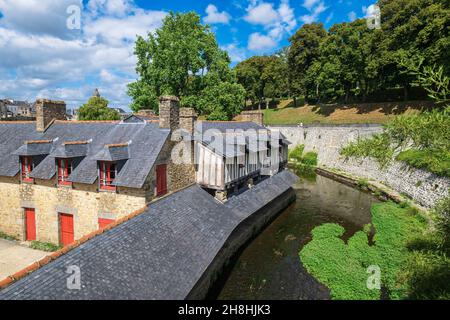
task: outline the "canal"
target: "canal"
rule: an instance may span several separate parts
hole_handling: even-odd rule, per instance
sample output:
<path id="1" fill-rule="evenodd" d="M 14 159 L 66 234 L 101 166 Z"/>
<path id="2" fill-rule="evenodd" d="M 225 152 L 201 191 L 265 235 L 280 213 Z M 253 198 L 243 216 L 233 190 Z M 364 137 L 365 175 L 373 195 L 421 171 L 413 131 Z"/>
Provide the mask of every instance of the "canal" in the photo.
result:
<path id="1" fill-rule="evenodd" d="M 311 240 L 311 229 L 324 223 L 337 223 L 345 227 L 344 241 L 357 231 L 361 230 L 365 224 L 370 223 L 371 219 L 370 209 L 372 204 L 379 201 L 373 196 L 321 176 L 311 173 L 302 177 L 294 187 L 297 194 L 297 201 L 279 215 L 263 232 L 254 239 L 239 253 L 218 282 L 210 297 L 220 299 L 329 299 L 329 290 L 308 274 L 302 265 L 298 254 L 302 247 Z"/>

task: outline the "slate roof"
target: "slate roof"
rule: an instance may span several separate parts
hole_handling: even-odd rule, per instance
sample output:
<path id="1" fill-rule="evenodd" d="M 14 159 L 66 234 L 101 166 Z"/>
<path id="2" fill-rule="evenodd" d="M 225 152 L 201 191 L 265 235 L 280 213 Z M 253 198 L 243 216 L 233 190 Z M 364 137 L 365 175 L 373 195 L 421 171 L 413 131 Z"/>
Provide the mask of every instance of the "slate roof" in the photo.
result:
<path id="1" fill-rule="evenodd" d="M 26 140 L 36 140 L 40 138 L 40 134 L 35 130 L 36 124 L 33 122 L 0 122 L 0 176 L 6 176 L 11 177 L 16 175 L 20 171 L 19 164 L 19 157 L 13 154 L 17 149 L 23 145 Z"/>
<path id="2" fill-rule="evenodd" d="M 197 123 L 196 128 L 198 129 L 202 128 L 202 133 L 212 129 L 217 130 L 225 134 L 227 130 L 252 130 L 250 129 L 257 130 L 268 130 L 268 129 L 253 122 L 239 121 L 202 121 Z"/>
<path id="3" fill-rule="evenodd" d="M 233 231 L 242 221 L 290 188 L 297 178 L 292 172 L 284 171 L 273 177 L 266 179 L 252 189 L 232 198 L 224 205 L 196 185 L 187 188 L 149 205 L 144 213 L 88 241 L 0 292 L 0 299 L 68 299 L 73 300 L 106 299 L 184 299 L 198 281 Z M 81 290 L 67 290 L 67 266 L 79 266 L 81 273 Z"/>
<path id="4" fill-rule="evenodd" d="M 38 143 L 31 143 L 27 142 L 18 149 L 13 154 L 20 156 L 30 156 L 47 155 L 52 151 L 53 145 L 53 141 L 44 141 L 46 142 Z"/>
<path id="5" fill-rule="evenodd" d="M 159 124 L 146 122 L 134 123 L 108 122 L 78 122 L 56 121 L 43 133 L 35 131 L 35 122 L 25 123 L 0 123 L 0 176 L 15 176 L 19 171 L 19 159 L 18 154 L 26 154 L 30 148 L 48 148 L 44 150 L 38 150 L 34 153 L 50 154 L 36 166 L 30 176 L 33 178 L 50 179 L 56 174 L 55 158 L 62 157 L 80 156 L 84 157 L 69 177 L 68 181 L 82 183 L 93 184 L 98 177 L 97 160 L 127 160 L 124 169 L 119 172 L 115 182 L 119 186 L 138 188 L 142 187 L 171 131 L 159 128 Z M 51 149 L 48 145 L 40 144 L 24 144 L 29 140 L 52 140 Z M 106 148 L 105 145 L 129 143 L 126 148 Z M 90 141 L 87 145 L 75 144 L 81 141 Z M 65 143 L 74 142 L 73 146 Z M 101 159 L 102 151 L 105 157 Z"/>
<path id="6" fill-rule="evenodd" d="M 124 146 L 118 146 L 110 147 L 106 146 L 94 156 L 95 159 L 99 161 L 116 161 L 129 159 L 129 150 L 128 145 Z"/>
<path id="7" fill-rule="evenodd" d="M 278 147 L 277 143 L 290 144 L 285 137 L 278 131 L 273 131 L 265 127 L 259 125 L 253 122 L 244 122 L 230 121 L 226 122 L 216 121 L 201 121 L 196 124 L 194 139 L 200 142 L 214 152 L 227 158 L 239 156 L 242 153 L 236 145 L 245 145 L 247 150 L 253 152 L 264 151 L 268 149 L 267 142 L 271 142 L 272 137 L 276 140 L 273 147 Z"/>

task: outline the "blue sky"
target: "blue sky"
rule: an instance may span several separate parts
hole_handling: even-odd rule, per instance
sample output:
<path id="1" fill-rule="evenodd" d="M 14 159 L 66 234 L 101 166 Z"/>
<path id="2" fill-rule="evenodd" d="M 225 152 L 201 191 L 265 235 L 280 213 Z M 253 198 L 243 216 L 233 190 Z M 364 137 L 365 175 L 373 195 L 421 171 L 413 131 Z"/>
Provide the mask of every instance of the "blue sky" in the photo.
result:
<path id="1" fill-rule="evenodd" d="M 156 0 L 150 1 L 134 0 L 0 0 L 0 98 L 9 98 L 33 101 L 39 97 L 65 100 L 71 108 L 78 106 L 87 100 L 95 88 L 99 88 L 101 94 L 111 102 L 110 106 L 127 107 L 130 98 L 126 95 L 126 85 L 136 79 L 134 68 L 136 60 L 133 54 L 133 45 L 136 35 L 144 35 L 155 30 L 169 10 L 186 12 L 195 10 L 202 18 L 203 22 L 211 25 L 221 47 L 229 52 L 233 65 L 253 55 L 270 54 L 287 45 L 289 37 L 305 23 L 316 21 L 323 22 L 327 28 L 333 24 L 364 17 L 375 0 L 235 0 L 228 1 L 210 0 Z"/>

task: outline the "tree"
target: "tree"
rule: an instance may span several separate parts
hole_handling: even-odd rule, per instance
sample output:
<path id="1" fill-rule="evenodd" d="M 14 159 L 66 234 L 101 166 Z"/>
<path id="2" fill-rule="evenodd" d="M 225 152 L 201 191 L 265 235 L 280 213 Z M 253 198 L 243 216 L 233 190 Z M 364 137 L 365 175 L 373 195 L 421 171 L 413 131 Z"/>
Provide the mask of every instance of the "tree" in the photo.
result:
<path id="1" fill-rule="evenodd" d="M 115 110 L 108 108 L 109 102 L 105 99 L 98 96 L 94 96 L 89 99 L 87 103 L 83 105 L 79 108 L 78 115 L 79 120 L 83 121 L 94 120 L 120 120 L 120 114 Z"/>
<path id="2" fill-rule="evenodd" d="M 282 97 L 290 96 L 290 85 L 288 75 L 288 60 L 287 62 L 288 49 L 286 48 L 271 56 L 265 68 L 262 76 L 266 84 L 264 90 L 264 95 L 271 98 Z"/>
<path id="3" fill-rule="evenodd" d="M 155 33 L 149 33 L 147 39 L 139 36 L 136 41 L 135 48 L 135 53 L 138 59 L 136 70 L 139 76 L 139 80 L 128 85 L 128 94 L 134 99 L 131 108 L 135 111 L 144 108 L 153 108 L 157 113 L 158 97 L 162 95 L 175 95 L 179 97 L 182 105 L 194 107 L 198 113 L 209 115 L 214 114 L 217 118 L 231 117 L 231 113 L 241 109 L 245 98 L 241 90 L 234 90 L 235 95 L 231 97 L 227 89 L 236 89 L 236 75 L 229 67 L 230 61 L 228 54 L 219 48 L 215 36 L 211 31 L 209 26 L 201 24 L 200 16 L 193 12 L 183 14 L 170 12 L 164 20 L 162 27 L 157 29 Z M 196 103 L 202 99 L 201 95 L 205 92 L 215 91 L 218 96 L 225 95 L 228 102 L 227 111 L 221 105 L 212 106 L 209 102 L 208 107 Z M 213 86 L 224 90 L 212 90 Z"/>
<path id="4" fill-rule="evenodd" d="M 291 44 L 288 57 L 288 61 L 290 74 L 290 79 L 294 96 L 297 95 L 303 95 L 308 99 L 308 95 L 311 84 L 305 81 L 305 75 L 310 67 L 320 58 L 320 45 L 327 38 L 327 33 L 322 23 L 314 23 L 310 24 L 304 24 L 289 40 Z"/>
<path id="5" fill-rule="evenodd" d="M 246 100 L 249 100 L 253 103 L 258 102 L 259 109 L 261 108 L 261 104 L 264 97 L 264 93 L 266 85 L 267 79 L 264 75 L 267 67 L 271 61 L 272 58 L 268 56 L 254 56 L 239 63 L 235 68 L 237 76 L 238 82 L 245 88 L 246 92 Z"/>

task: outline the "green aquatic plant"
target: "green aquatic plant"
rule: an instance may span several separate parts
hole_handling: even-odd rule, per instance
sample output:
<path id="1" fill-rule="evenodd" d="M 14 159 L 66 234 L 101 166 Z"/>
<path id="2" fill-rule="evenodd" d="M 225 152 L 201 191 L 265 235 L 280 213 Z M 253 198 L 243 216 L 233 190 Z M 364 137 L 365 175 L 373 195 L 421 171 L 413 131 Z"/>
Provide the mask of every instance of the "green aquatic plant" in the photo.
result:
<path id="1" fill-rule="evenodd" d="M 367 300 L 380 299 L 381 291 L 377 289 L 369 289 L 367 283 L 371 266 L 375 266 L 380 269 L 381 283 L 388 291 L 391 299 L 399 299 L 407 297 L 408 291 L 407 283 L 399 281 L 403 263 L 407 261 L 410 254 L 407 247 L 408 241 L 416 235 L 422 234 L 426 226 L 422 219 L 407 214 L 407 208 L 402 208 L 398 205 L 391 202 L 372 205 L 372 224 L 375 230 L 375 234 L 373 239 L 374 245 L 369 245 L 370 226 L 366 226 L 363 231 L 356 232 L 346 243 L 341 239 L 346 229 L 336 224 L 325 224 L 315 228 L 312 232 L 312 240 L 300 252 L 301 261 L 310 273 L 329 288 L 333 299 L 348 299 Z"/>

